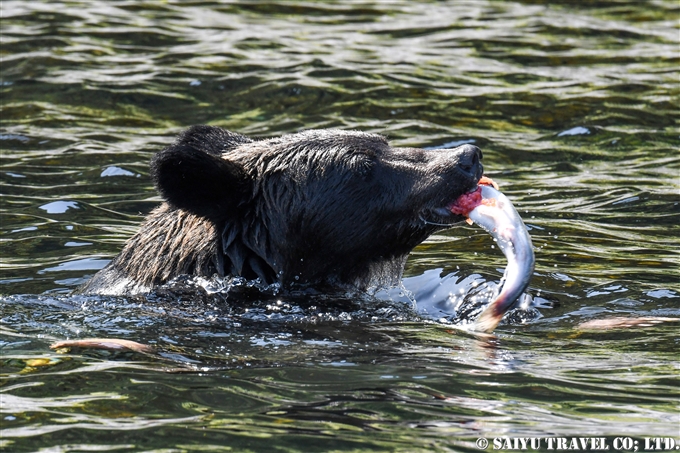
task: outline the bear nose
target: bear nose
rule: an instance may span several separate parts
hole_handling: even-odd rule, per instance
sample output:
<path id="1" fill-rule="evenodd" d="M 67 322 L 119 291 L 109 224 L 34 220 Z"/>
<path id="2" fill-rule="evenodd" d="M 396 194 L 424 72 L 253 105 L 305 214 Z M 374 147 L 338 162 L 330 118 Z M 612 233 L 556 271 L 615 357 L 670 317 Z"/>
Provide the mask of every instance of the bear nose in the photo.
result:
<path id="1" fill-rule="evenodd" d="M 466 144 L 457 148 L 458 156 L 458 168 L 462 171 L 474 177 L 478 177 L 482 175 L 483 169 L 481 162 L 482 158 L 482 151 L 477 146 Z"/>

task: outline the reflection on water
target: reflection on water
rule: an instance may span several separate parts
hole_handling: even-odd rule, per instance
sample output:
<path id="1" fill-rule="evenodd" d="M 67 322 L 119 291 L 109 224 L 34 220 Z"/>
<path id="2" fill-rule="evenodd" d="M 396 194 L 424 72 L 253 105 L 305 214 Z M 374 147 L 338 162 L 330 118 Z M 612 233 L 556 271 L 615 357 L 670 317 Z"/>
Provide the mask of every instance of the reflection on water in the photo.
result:
<path id="1" fill-rule="evenodd" d="M 501 436 L 661 436 L 678 438 L 677 322 L 607 330 L 581 330 L 579 323 L 613 317 L 679 317 L 678 244 L 680 216 L 677 4 L 667 1 L 542 2 L 182 2 L 27 2 L 3 1 L 0 148 L 2 152 L 2 276 L 0 280 L 1 447 L 8 451 L 134 451 L 279 450 L 476 451 L 475 438 Z M 207 300 L 188 292 L 158 299 L 73 297 L 66 295 L 108 262 L 158 200 L 148 176 L 148 159 L 184 128 L 202 122 L 262 137 L 322 126 L 385 133 L 395 145 L 435 148 L 473 142 L 484 150 L 486 171 L 512 200 L 530 229 L 538 263 L 529 291 L 534 306 L 513 313 L 493 338 L 455 331 L 455 315 L 474 313 L 473 299 L 496 288 L 506 261 L 486 232 L 465 225 L 436 235 L 412 253 L 404 286 L 378 297 L 311 295 L 297 297 L 252 293 Z M 156 354 L 91 350 L 51 351 L 48 345 L 60 339 L 89 337 L 124 338 L 156 346 Z"/>

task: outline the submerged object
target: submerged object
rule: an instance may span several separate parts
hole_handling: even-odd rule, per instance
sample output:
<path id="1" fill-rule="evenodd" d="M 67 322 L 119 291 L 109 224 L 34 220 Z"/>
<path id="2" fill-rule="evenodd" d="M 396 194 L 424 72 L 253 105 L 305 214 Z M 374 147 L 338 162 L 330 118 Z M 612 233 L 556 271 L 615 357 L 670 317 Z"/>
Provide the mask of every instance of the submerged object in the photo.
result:
<path id="1" fill-rule="evenodd" d="M 478 225 L 491 234 L 506 257 L 508 262 L 502 279 L 500 292 L 494 300 L 486 307 L 472 326 L 473 331 L 492 332 L 497 326 L 505 314 L 526 289 L 534 270 L 535 259 L 531 239 L 521 218 L 510 201 L 504 194 L 497 190 L 497 186 L 488 178 L 483 178 L 476 190 L 460 197 L 456 201 L 450 208 L 453 213 L 460 214 L 467 216 L 470 222 Z"/>
<path id="2" fill-rule="evenodd" d="M 576 326 L 577 329 L 582 330 L 602 330 L 617 329 L 635 327 L 652 327 L 661 323 L 674 322 L 680 322 L 680 318 L 647 316 L 645 317 L 614 317 L 602 319 L 596 319 L 584 322 Z"/>
<path id="3" fill-rule="evenodd" d="M 128 350 L 143 353 L 152 353 L 156 350 L 150 346 L 129 340 L 110 338 L 86 338 L 88 339 L 70 340 L 65 340 L 56 342 L 50 345 L 51 349 L 73 348 L 94 349 L 100 349 L 114 351 L 123 351 Z"/>

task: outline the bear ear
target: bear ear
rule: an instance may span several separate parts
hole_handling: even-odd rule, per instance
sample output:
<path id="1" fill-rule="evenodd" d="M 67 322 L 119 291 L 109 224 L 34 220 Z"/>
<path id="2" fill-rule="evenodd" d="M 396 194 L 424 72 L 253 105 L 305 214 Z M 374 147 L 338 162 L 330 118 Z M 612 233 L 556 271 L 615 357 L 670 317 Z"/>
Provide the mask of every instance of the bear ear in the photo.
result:
<path id="1" fill-rule="evenodd" d="M 225 220 L 246 198 L 249 185 L 249 179 L 245 171 L 237 164 L 221 157 L 215 153 L 211 154 L 199 149 L 193 144 L 179 141 L 158 153 L 151 160 L 151 174 L 156 187 L 162 196 L 170 205 L 217 222 Z"/>

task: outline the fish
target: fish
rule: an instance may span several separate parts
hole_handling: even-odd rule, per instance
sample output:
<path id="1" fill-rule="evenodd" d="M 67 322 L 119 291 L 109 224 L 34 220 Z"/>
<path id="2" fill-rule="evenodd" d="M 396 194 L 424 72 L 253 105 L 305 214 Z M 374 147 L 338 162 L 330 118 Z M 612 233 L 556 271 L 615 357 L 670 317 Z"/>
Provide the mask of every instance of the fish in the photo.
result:
<path id="1" fill-rule="evenodd" d="M 500 291 L 493 301 L 485 307 L 476 320 L 468 327 L 470 330 L 490 333 L 498 326 L 504 315 L 527 288 L 534 271 L 535 259 L 531 238 L 520 216 L 508 198 L 498 190 L 498 186 L 488 178 L 483 178 L 475 191 L 463 196 L 450 207 L 452 212 L 464 215 L 472 222 L 490 233 L 507 259 L 507 263 L 501 283 Z"/>
<path id="2" fill-rule="evenodd" d="M 603 319 L 597 319 L 584 322 L 576 326 L 577 329 L 584 330 L 602 330 L 617 329 L 635 327 L 651 327 L 661 323 L 672 322 L 679 322 L 680 318 L 662 317 L 649 316 L 647 317 L 615 317 Z"/>
<path id="3" fill-rule="evenodd" d="M 75 348 L 92 349 L 99 349 L 115 351 L 123 351 L 128 350 L 143 353 L 152 353 L 156 350 L 150 346 L 129 340 L 118 339 L 114 338 L 86 338 L 88 339 L 72 340 L 65 340 L 56 342 L 50 345 L 51 349 Z"/>

